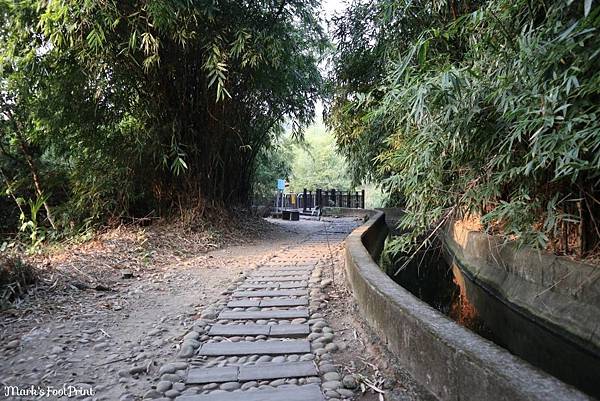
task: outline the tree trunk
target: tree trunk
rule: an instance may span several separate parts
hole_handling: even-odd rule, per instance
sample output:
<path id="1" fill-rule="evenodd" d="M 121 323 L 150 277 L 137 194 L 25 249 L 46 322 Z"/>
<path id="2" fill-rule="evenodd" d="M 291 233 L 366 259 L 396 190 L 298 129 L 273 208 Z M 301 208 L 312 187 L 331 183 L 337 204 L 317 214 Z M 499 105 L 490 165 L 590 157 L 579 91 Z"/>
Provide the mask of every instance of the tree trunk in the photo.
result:
<path id="1" fill-rule="evenodd" d="M 22 133 L 18 124 L 13 117 L 13 124 L 15 129 L 15 133 L 19 142 L 20 148 L 25 158 L 31 174 L 37 196 L 41 198 L 43 197 L 43 192 L 40 177 L 36 166 L 29 150 L 28 145 L 26 141 L 22 135 Z M 56 228 L 52 215 L 51 210 L 46 200 L 43 203 L 46 212 L 46 216 L 49 222 L 53 229 L 57 229 Z"/>

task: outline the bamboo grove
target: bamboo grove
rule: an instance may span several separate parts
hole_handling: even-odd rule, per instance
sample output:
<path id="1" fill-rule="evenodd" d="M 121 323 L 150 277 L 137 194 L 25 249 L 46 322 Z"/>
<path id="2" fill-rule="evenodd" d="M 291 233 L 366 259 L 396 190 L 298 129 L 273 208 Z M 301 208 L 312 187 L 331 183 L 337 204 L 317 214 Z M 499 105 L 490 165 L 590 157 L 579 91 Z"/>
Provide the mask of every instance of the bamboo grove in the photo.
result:
<path id="1" fill-rule="evenodd" d="M 0 166 L 3 191 L 1 224 L 15 221 L 19 213 L 24 223 L 65 228 L 126 216 L 164 215 L 174 208 L 247 204 L 251 192 L 257 157 L 282 131 L 282 122 L 292 121 L 297 131 L 312 119 L 313 106 L 321 90 L 321 77 L 317 65 L 326 42 L 318 17 L 318 2 L 310 0 L 142 0 L 43 0 L 1 1 L 0 6 Z"/>
<path id="2" fill-rule="evenodd" d="M 600 7 L 591 0 L 564 1 L 560 0 L 431 0 L 423 1 L 381 0 L 369 1 L 357 0 L 336 20 L 334 35 L 339 47 L 333 62 L 334 93 L 330 105 L 329 123 L 335 130 L 338 146 L 351 162 L 356 180 L 370 179 L 382 183 L 391 194 L 392 204 L 405 206 L 406 212 L 400 226 L 407 234 L 390 244 L 390 251 L 398 253 L 418 246 L 448 219 L 469 215 L 478 217 L 486 230 L 504 234 L 507 238 L 564 253 L 581 255 L 598 254 L 600 241 L 600 34 Z"/>
<path id="3" fill-rule="evenodd" d="M 331 22 L 331 44 L 322 29 L 319 0 L 0 0 L 0 187 L 0 226 L 5 234 L 18 221 L 34 242 L 42 240 L 38 226 L 66 231 L 125 216 L 163 215 L 186 208 L 248 204 L 258 177 L 274 175 L 265 165 L 279 165 L 272 150 L 290 122 L 297 135 L 312 118 L 315 101 L 326 96 L 327 122 L 336 137 L 337 148 L 348 161 L 356 183 L 369 181 L 381 185 L 389 195 L 389 205 L 406 208 L 401 227 L 407 234 L 390 244 L 393 253 L 419 246 L 448 219 L 475 215 L 485 230 L 560 253 L 592 255 L 600 251 L 600 145 L 599 98 L 600 8 L 594 0 L 352 0 Z M 331 68 L 325 80 L 318 67 L 326 54 Z"/>

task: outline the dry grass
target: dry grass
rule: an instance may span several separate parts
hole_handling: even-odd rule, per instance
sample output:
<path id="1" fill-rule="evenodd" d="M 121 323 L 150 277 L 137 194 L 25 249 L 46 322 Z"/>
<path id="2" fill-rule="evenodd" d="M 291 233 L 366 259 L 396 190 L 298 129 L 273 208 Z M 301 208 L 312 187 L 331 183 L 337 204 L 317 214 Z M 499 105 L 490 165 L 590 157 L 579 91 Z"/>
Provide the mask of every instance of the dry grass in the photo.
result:
<path id="1" fill-rule="evenodd" d="M 13 255 L 6 255 L 0 254 L 0 309 L 13 302 L 25 292 L 28 286 L 36 282 L 38 275 L 37 269 L 22 260 L 18 257 Z"/>
<path id="2" fill-rule="evenodd" d="M 140 221 L 101 230 L 91 239 L 82 243 L 65 242 L 60 244 L 51 244 L 35 255 L 24 257 L 24 262 L 18 262 L 18 259 L 0 259 L 3 266 L 1 281 L 3 294 L 7 294 L 3 312 L 15 315 L 21 315 L 25 306 L 21 307 L 20 297 L 25 295 L 29 298 L 41 297 L 42 300 L 53 294 L 59 296 L 72 293 L 73 290 L 112 291 L 116 283 L 120 282 L 124 273 L 140 276 L 157 273 L 167 264 L 182 264 L 191 258 L 219 248 L 227 244 L 244 244 L 260 238 L 272 229 L 271 224 L 259 218 L 228 212 L 213 214 L 212 220 L 196 218 L 190 219 Z"/>

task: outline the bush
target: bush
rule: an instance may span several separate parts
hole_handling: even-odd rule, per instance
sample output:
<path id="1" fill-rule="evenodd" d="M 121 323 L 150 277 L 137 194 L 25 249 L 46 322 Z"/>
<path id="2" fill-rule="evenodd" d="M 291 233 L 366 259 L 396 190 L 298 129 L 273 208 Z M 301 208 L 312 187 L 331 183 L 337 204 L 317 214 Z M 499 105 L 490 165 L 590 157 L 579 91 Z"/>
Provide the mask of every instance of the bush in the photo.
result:
<path id="1" fill-rule="evenodd" d="M 25 293 L 28 286 L 36 282 L 37 278 L 37 273 L 34 267 L 24 262 L 19 258 L 1 254 L 0 252 L 0 308 L 5 306 Z"/>
<path id="2" fill-rule="evenodd" d="M 388 66 L 374 81 L 357 85 L 343 79 L 344 66 L 338 66 L 338 93 L 334 100 L 331 122 L 336 128 L 339 146 L 368 173 L 376 176 L 392 194 L 399 194 L 405 202 L 406 213 L 400 227 L 407 232 L 391 249 L 405 251 L 420 244 L 424 234 L 440 226 L 440 220 L 467 215 L 479 215 L 485 229 L 518 239 L 522 243 L 582 255 L 594 251 L 599 244 L 600 198 L 600 77 L 598 73 L 600 7 L 590 8 L 590 1 L 567 2 L 560 0 L 541 2 L 502 0 L 466 3 L 449 0 L 430 7 L 425 2 L 375 1 L 382 11 L 371 16 L 378 23 L 364 22 L 368 26 L 383 26 L 401 22 L 405 28 L 397 39 L 381 35 L 373 43 L 371 53 L 380 59 L 378 65 Z M 364 57 L 367 50 L 345 45 L 339 60 Z M 354 137 L 369 150 L 359 152 L 350 141 Z"/>

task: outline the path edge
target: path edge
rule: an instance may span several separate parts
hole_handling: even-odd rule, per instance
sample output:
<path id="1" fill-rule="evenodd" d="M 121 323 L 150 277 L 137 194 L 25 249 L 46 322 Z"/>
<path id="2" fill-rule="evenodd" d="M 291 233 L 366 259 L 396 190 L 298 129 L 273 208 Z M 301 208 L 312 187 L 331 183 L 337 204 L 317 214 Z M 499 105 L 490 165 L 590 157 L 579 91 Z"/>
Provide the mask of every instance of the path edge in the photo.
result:
<path id="1" fill-rule="evenodd" d="M 363 225 L 353 231 L 345 241 L 345 260 L 346 278 L 357 302 L 361 314 L 390 351 L 394 354 L 415 379 L 438 399 L 455 401 L 474 400 L 590 400 L 586 395 L 495 345 L 457 324 L 428 305 L 397 284 L 382 271 L 373 259 L 378 259 L 388 233 L 384 212 L 379 211 L 365 211 L 369 218 Z"/>

